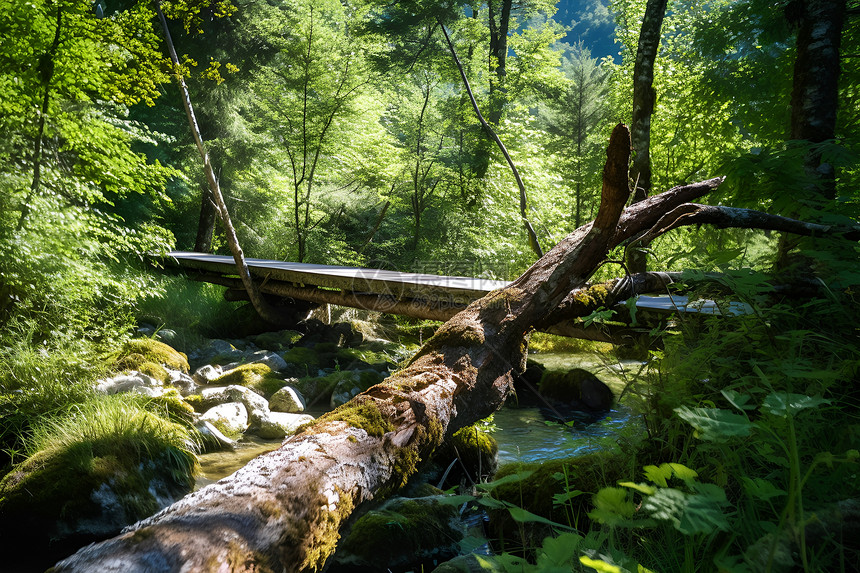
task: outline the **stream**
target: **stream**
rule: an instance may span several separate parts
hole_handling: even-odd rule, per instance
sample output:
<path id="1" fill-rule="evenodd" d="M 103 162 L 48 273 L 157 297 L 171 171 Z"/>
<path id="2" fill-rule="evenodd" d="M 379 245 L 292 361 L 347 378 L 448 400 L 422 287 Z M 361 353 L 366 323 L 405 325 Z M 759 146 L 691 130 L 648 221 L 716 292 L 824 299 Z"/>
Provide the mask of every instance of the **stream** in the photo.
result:
<path id="1" fill-rule="evenodd" d="M 625 405 L 617 405 L 602 419 L 589 424 L 577 423 L 570 425 L 547 421 L 537 407 L 518 408 L 505 406 L 493 415 L 496 430 L 492 433 L 499 446 L 499 463 L 530 462 L 563 458 L 591 452 L 606 447 L 604 440 L 614 440 L 619 433 L 633 431 L 640 423 Z M 625 386 L 625 379 L 643 363 L 632 360 L 625 360 L 606 363 L 602 357 L 593 353 L 542 353 L 529 356 L 549 369 L 583 368 L 589 370 L 609 386 L 618 397 Z M 209 453 L 200 456 L 201 470 L 196 483 L 197 489 L 226 477 L 242 467 L 255 457 L 278 448 L 282 440 L 265 440 L 258 438 L 244 438 L 234 450 Z M 323 414 L 325 409 L 307 411 L 315 417 Z"/>

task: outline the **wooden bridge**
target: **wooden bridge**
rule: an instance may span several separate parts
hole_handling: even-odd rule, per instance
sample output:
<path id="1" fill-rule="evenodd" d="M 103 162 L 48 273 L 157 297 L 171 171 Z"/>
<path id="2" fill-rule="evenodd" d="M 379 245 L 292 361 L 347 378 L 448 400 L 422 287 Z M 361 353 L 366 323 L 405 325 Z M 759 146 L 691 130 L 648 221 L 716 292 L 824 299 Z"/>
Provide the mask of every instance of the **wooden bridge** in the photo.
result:
<path id="1" fill-rule="evenodd" d="M 471 302 L 494 290 L 507 286 L 510 282 L 477 278 L 425 274 L 247 258 L 249 270 L 264 294 L 321 304 L 331 304 L 434 320 L 447 320 Z M 227 297 L 238 301 L 246 296 L 232 257 L 190 252 L 173 251 L 164 262 L 166 267 L 184 271 L 191 279 L 227 286 Z M 651 296 L 639 295 L 637 302 L 637 309 L 661 313 L 738 314 L 749 312 L 743 305 L 733 302 L 729 309 L 719 308 L 714 301 L 690 301 L 684 296 Z M 602 339 L 597 333 L 584 334 L 582 328 L 564 329 L 556 333 L 591 339 Z"/>

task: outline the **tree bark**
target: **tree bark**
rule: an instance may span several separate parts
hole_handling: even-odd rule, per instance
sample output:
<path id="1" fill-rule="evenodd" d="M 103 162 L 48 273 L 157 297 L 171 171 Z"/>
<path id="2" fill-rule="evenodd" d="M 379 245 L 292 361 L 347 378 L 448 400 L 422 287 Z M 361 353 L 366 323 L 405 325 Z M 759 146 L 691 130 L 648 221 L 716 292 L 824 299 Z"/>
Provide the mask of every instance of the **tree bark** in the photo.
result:
<path id="1" fill-rule="evenodd" d="M 654 67 L 660 41 L 662 23 L 665 15 L 667 0 L 648 0 L 641 29 L 634 68 L 633 107 L 631 134 L 633 153 L 630 175 L 635 186 L 633 203 L 643 200 L 651 190 L 650 127 L 656 99 L 656 92 L 653 87 Z M 631 245 L 627 253 L 626 262 L 629 273 L 644 273 L 647 267 L 645 254 L 641 249 L 648 245 L 638 242 Z"/>
<path id="2" fill-rule="evenodd" d="M 212 167 L 200 132 L 191 101 L 189 91 L 180 70 L 180 63 L 169 30 L 166 19 L 161 9 L 160 0 L 157 0 L 155 4 L 171 59 L 176 72 L 175 76 L 180 88 L 184 109 L 199 153 L 203 164 L 205 174 L 214 203 L 214 207 L 221 221 L 225 228 L 227 240 L 235 261 L 238 273 L 255 309 L 264 320 L 276 325 L 284 322 L 284 317 L 262 297 L 250 274 L 226 205 L 222 196 L 219 184 Z"/>
<path id="3" fill-rule="evenodd" d="M 798 25 L 797 40 L 797 54 L 795 62 L 791 106 L 791 139 L 820 143 L 834 139 L 838 102 L 838 80 L 841 68 L 840 55 L 840 44 L 847 0 L 793 0 L 785 10 L 790 23 Z M 835 199 L 835 171 L 832 165 L 821 162 L 821 151 L 811 150 L 805 157 L 804 166 L 810 179 L 821 183 L 820 192 L 828 199 Z"/>
<path id="4" fill-rule="evenodd" d="M 194 248 L 195 252 L 206 253 L 211 253 L 214 234 L 214 229 L 217 213 L 212 195 L 207 184 L 201 191 L 201 208 Z"/>

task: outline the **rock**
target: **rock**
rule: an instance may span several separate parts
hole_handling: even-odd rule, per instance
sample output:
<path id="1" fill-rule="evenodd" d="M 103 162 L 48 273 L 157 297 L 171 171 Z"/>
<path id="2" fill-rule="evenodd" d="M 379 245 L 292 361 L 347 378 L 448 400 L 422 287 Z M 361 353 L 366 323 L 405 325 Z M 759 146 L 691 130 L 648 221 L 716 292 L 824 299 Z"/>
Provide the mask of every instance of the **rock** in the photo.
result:
<path id="1" fill-rule="evenodd" d="M 431 570 L 440 562 L 456 557 L 459 552 L 459 543 L 466 535 L 466 526 L 458 520 L 458 506 L 439 502 L 445 500 L 441 495 L 422 498 L 412 498 L 394 497 L 382 504 L 378 509 L 369 511 L 357 520 L 335 555 L 329 571 L 333 573 L 346 573 L 372 571 L 387 571 L 398 572 Z"/>
<path id="2" fill-rule="evenodd" d="M 313 416 L 302 414 L 265 411 L 267 412 L 256 411 L 251 418 L 251 426 L 248 431 L 264 439 L 282 439 L 287 436 L 294 434 L 298 427 L 314 420 Z"/>
<path id="3" fill-rule="evenodd" d="M 224 435 L 217 427 L 207 420 L 199 420 L 195 425 L 195 427 L 201 435 L 203 453 L 224 450 L 224 449 L 231 450 L 235 449 L 236 441 Z"/>
<path id="4" fill-rule="evenodd" d="M 168 345 L 160 341 L 148 338 L 139 338 L 127 341 L 117 362 L 117 365 L 122 365 L 124 357 L 136 354 L 143 356 L 145 359 L 167 367 L 185 372 L 189 372 L 189 364 L 186 355 L 177 351 Z"/>
<path id="5" fill-rule="evenodd" d="M 304 411 L 306 404 L 304 399 L 300 393 L 294 388 L 290 386 L 285 386 L 273 394 L 269 401 L 269 407 L 271 411 L 290 413 L 299 413 Z"/>
<path id="6" fill-rule="evenodd" d="M 539 393 L 544 403 L 539 405 L 545 416 L 552 419 L 559 419 L 563 421 L 578 420 L 585 423 L 593 421 L 596 413 L 602 412 L 610 409 L 613 404 L 614 396 L 610 388 L 586 370 L 577 368 L 567 371 L 544 371 L 539 387 Z"/>
<path id="7" fill-rule="evenodd" d="M 249 418 L 247 408 L 240 402 L 231 402 L 229 403 L 220 404 L 209 409 L 201 416 L 201 420 L 210 422 L 218 428 L 221 432 L 230 437 L 237 437 L 245 431 L 249 424 Z"/>
<path id="8" fill-rule="evenodd" d="M 248 358 L 248 362 L 258 364 L 262 364 L 268 366 L 271 371 L 281 371 L 287 368 L 287 362 L 282 357 L 275 353 L 266 350 L 262 350 L 252 353 Z"/>
<path id="9" fill-rule="evenodd" d="M 222 370 L 220 366 L 207 364 L 207 365 L 202 366 L 195 371 L 192 378 L 199 384 L 210 384 L 223 374 Z"/>
<path id="10" fill-rule="evenodd" d="M 145 374 L 137 372 L 130 374 L 122 374 L 109 379 L 97 382 L 95 389 L 106 394 L 114 394 L 133 391 L 138 388 L 158 388 L 163 385 L 157 380 Z"/>
<path id="11" fill-rule="evenodd" d="M 191 352 L 189 356 L 190 360 L 196 364 L 223 364 L 243 359 L 244 353 L 233 346 L 230 342 L 219 339 L 211 339 L 206 346 Z"/>
<path id="12" fill-rule="evenodd" d="M 333 389 L 330 401 L 330 407 L 335 408 L 347 402 L 361 392 L 366 390 L 372 386 L 381 382 L 385 378 L 382 374 L 375 370 L 361 370 L 337 374 L 347 374 L 337 384 Z"/>
<path id="13" fill-rule="evenodd" d="M 29 561 L 27 571 L 42 570 L 46 567 L 33 567 L 40 557 L 56 552 L 67 555 L 83 545 L 118 533 L 122 528 L 150 515 L 182 497 L 192 489 L 197 462 L 194 453 L 187 445 L 190 435 L 188 428 L 171 422 L 120 397 L 108 396 L 82 404 L 72 415 L 57 419 L 55 429 L 43 439 L 47 445 L 0 479 L 0 548 L 4 555 L 3 571 L 20 570 L 9 565 L 9 559 L 24 553 Z M 54 555 L 54 562 L 63 555 Z"/>
<path id="14" fill-rule="evenodd" d="M 130 392 L 144 395 L 151 398 L 155 398 L 160 397 L 165 393 L 165 389 L 162 387 L 158 387 L 136 386 Z"/>
<path id="15" fill-rule="evenodd" d="M 219 377 L 212 381 L 213 384 L 226 385 L 239 385 L 246 386 L 261 379 L 266 375 L 273 371 L 267 365 L 260 363 L 253 363 L 251 364 L 243 364 L 226 371 Z"/>
<path id="16" fill-rule="evenodd" d="M 168 370 L 168 380 L 169 384 L 178 389 L 182 396 L 186 396 L 192 394 L 196 391 L 197 385 L 194 379 L 189 375 L 178 370 Z"/>
<path id="17" fill-rule="evenodd" d="M 157 339 L 167 344 L 175 343 L 178 337 L 177 334 L 174 330 L 165 328 L 160 330 L 155 333 Z"/>
<path id="18" fill-rule="evenodd" d="M 254 343 L 259 347 L 268 350 L 278 352 L 286 350 L 293 346 L 304 334 L 294 330 L 282 330 L 275 332 L 267 332 L 259 335 L 253 338 Z"/>
<path id="19" fill-rule="evenodd" d="M 209 388 L 204 388 L 201 392 L 200 408 L 208 410 L 218 405 L 234 402 L 238 402 L 243 404 L 247 410 L 249 416 L 256 411 L 261 411 L 266 412 L 270 410 L 267 401 L 263 397 L 251 390 L 242 386 L 232 385 L 227 387 Z"/>
<path id="20" fill-rule="evenodd" d="M 321 366 L 320 360 L 316 352 L 310 348 L 297 346 L 284 353 L 283 358 L 285 362 L 293 366 L 292 370 L 298 377 L 315 375 Z"/>

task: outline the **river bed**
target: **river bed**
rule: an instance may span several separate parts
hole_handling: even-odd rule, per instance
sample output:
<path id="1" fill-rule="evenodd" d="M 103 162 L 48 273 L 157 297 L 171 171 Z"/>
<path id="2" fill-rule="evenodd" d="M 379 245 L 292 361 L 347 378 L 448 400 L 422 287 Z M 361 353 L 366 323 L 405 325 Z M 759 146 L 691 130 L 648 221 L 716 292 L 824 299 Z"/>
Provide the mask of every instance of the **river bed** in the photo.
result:
<path id="1" fill-rule="evenodd" d="M 606 448 L 609 442 L 628 432 L 635 432 L 640 423 L 622 403 L 609 411 L 603 418 L 588 424 L 576 423 L 569 425 L 547 421 L 538 408 L 525 408 L 503 407 L 493 416 L 496 429 L 493 434 L 499 445 L 499 463 L 532 462 L 564 458 Z M 617 398 L 621 394 L 629 378 L 643 363 L 631 360 L 609 361 L 599 355 L 591 353 L 543 353 L 529 356 L 549 369 L 585 368 L 611 387 Z M 215 452 L 199 456 L 202 470 L 196 484 L 196 490 L 231 474 L 242 467 L 255 457 L 276 449 L 282 441 L 254 438 L 241 441 L 234 451 Z M 321 415 L 325 410 L 307 412 L 315 416 Z"/>

